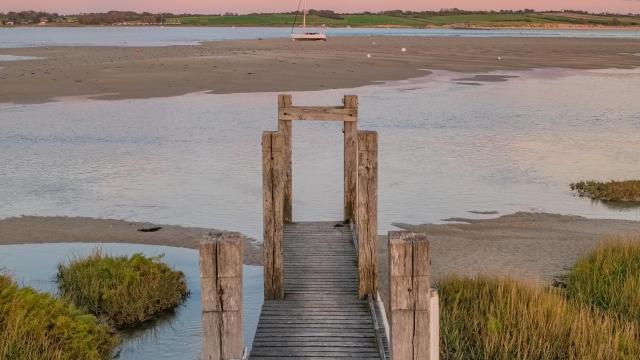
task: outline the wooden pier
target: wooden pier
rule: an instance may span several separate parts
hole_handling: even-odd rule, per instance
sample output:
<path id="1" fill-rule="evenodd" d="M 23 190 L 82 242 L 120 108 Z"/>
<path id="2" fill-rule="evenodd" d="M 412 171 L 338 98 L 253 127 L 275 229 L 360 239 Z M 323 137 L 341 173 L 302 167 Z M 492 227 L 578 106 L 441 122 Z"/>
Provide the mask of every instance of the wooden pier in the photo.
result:
<path id="1" fill-rule="evenodd" d="M 201 268 L 202 280 L 203 319 L 204 334 L 202 358 L 207 360 L 256 359 L 355 359 L 438 360 L 438 295 L 430 286 L 430 253 L 426 236 L 405 232 L 389 232 L 389 266 L 390 322 L 378 292 L 377 277 L 378 136 L 376 132 L 357 130 L 358 101 L 356 96 L 345 96 L 342 106 L 328 107 L 294 106 L 290 95 L 280 95 L 278 105 L 278 131 L 264 132 L 263 138 L 264 301 L 251 353 L 241 352 L 242 337 L 239 327 L 242 323 L 241 294 L 241 252 L 239 234 L 223 234 L 204 239 L 201 250 Z M 344 218 L 314 222 L 294 222 L 292 202 L 292 122 L 309 120 L 341 121 L 344 125 Z"/>

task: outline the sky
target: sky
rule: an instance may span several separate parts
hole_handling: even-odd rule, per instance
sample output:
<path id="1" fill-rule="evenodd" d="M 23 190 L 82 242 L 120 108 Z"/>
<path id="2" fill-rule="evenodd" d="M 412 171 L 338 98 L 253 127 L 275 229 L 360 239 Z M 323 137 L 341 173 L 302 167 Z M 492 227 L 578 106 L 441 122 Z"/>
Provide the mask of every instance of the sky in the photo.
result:
<path id="1" fill-rule="evenodd" d="M 0 0 L 0 12 L 23 10 L 35 10 L 64 13 L 99 12 L 114 10 L 122 10 L 183 13 L 199 13 L 208 14 L 230 12 L 241 13 L 291 11 L 296 9 L 298 0 L 182 0 L 178 1 L 172 0 Z M 528 8 L 543 10 L 575 9 L 596 12 L 640 13 L 640 0 L 346 0 L 308 0 L 308 8 L 329 9 L 342 12 L 374 11 L 394 9 L 415 10 L 433 10 L 456 7 L 471 10 L 506 9 L 519 9 Z"/>

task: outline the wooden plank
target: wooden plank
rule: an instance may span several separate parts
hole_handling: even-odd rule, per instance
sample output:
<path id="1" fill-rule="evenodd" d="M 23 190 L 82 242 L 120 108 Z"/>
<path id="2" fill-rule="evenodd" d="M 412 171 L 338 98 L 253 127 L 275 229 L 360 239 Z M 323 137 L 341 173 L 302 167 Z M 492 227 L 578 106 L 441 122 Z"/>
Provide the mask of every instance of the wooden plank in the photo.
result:
<path id="1" fill-rule="evenodd" d="M 393 360 L 431 360 L 431 337 L 430 310 L 432 306 L 432 296 L 430 284 L 430 261 L 429 244 L 425 235 L 408 232 L 394 231 L 389 233 L 389 284 L 391 319 L 391 351 Z"/>
<path id="2" fill-rule="evenodd" d="M 358 168 L 357 181 L 358 185 L 357 192 L 357 219 L 356 223 L 358 234 L 358 261 L 360 286 L 359 293 L 360 298 L 375 297 L 377 293 L 377 272 L 376 267 L 377 226 L 378 148 L 378 138 L 376 132 L 368 131 L 358 131 Z"/>
<path id="3" fill-rule="evenodd" d="M 279 119 L 292 121 L 297 120 L 336 121 L 349 122 L 353 122 L 357 121 L 357 110 L 350 108 L 346 108 L 342 106 L 334 107 L 295 106 L 290 106 L 292 107 L 280 108 L 278 115 Z"/>
<path id="4" fill-rule="evenodd" d="M 430 294 L 430 308 L 429 312 L 430 328 L 430 344 L 429 346 L 430 356 L 429 360 L 439 360 L 440 348 L 439 344 L 440 340 L 440 336 L 439 309 L 439 297 L 437 289 L 431 289 Z"/>
<path id="5" fill-rule="evenodd" d="M 355 109 L 355 121 L 349 122 L 344 122 L 344 210 L 344 218 L 345 222 L 351 221 L 356 222 L 357 194 L 358 156 L 358 129 L 357 122 L 358 100 L 357 96 L 351 96 L 347 95 L 343 100 L 345 108 L 351 109 Z"/>
<path id="6" fill-rule="evenodd" d="M 282 301 L 268 300 L 264 303 L 255 337 L 250 359 L 276 358 L 281 359 L 338 358 L 381 359 L 374 319 L 368 301 L 358 300 L 358 269 L 355 250 L 351 240 L 352 234 L 349 228 L 334 227 L 335 221 L 321 223 L 303 223 L 285 224 L 283 249 L 285 260 L 285 297 Z"/>
<path id="7" fill-rule="evenodd" d="M 284 140 L 282 134 L 275 132 L 265 132 L 262 137 L 263 155 L 263 226 L 264 230 L 263 243 L 264 283 L 264 299 L 284 299 L 284 270 L 282 241 L 283 243 L 284 209 Z"/>
<path id="8" fill-rule="evenodd" d="M 237 359 L 241 357 L 244 351 L 244 345 L 242 327 L 242 252 L 243 240 L 242 235 L 235 233 L 221 233 L 208 235 L 202 238 L 199 251 L 200 259 L 201 285 L 201 297 L 203 316 L 203 343 L 202 358 L 206 360 L 220 360 Z"/>
<path id="9" fill-rule="evenodd" d="M 292 121 L 280 118 L 278 120 L 278 131 L 283 135 L 284 141 L 284 147 L 283 151 L 284 157 L 284 179 L 285 183 L 284 187 L 283 214 L 285 223 L 289 223 L 293 221 L 292 212 L 293 195 L 292 180 Z M 279 95 L 278 100 L 278 110 L 292 106 L 292 95 Z"/>

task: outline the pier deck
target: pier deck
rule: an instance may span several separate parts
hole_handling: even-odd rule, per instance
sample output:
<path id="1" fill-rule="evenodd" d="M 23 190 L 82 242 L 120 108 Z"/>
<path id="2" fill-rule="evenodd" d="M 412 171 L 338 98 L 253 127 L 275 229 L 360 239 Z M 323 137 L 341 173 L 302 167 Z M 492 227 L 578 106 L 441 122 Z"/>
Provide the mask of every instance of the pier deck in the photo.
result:
<path id="1" fill-rule="evenodd" d="M 382 325 L 368 300 L 358 300 L 358 269 L 356 249 L 353 243 L 353 234 L 349 227 L 341 222 L 305 222 L 284 225 L 284 300 L 269 300 L 264 303 L 252 349 L 249 359 L 320 359 L 339 358 L 366 359 L 386 359 L 387 346 Z"/>

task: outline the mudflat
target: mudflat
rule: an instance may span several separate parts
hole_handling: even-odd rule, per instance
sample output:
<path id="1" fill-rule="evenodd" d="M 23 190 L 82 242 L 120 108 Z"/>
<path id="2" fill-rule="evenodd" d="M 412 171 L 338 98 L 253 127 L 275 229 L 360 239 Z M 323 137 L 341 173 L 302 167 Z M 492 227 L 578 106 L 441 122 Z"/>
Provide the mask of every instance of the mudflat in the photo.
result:
<path id="1" fill-rule="evenodd" d="M 6 218 L 0 220 L 0 245 L 59 243 L 123 243 L 149 245 L 156 245 L 197 249 L 203 236 L 212 233 L 219 233 L 221 230 L 213 229 L 176 226 L 108 219 L 99 219 L 83 217 L 64 217 L 60 216 L 50 217 L 28 216 Z M 244 263 L 250 265 L 262 265 L 262 246 L 251 239 L 247 239 L 245 243 Z"/>
<path id="2" fill-rule="evenodd" d="M 435 280 L 447 274 L 468 275 L 481 274 L 513 277 L 548 284 L 574 264 L 579 257 L 587 253 L 606 237 L 634 235 L 640 234 L 640 221 L 605 219 L 590 219 L 578 216 L 541 213 L 520 212 L 491 219 L 482 220 L 464 219 L 450 219 L 452 223 L 415 225 L 405 224 L 393 224 L 402 229 L 424 233 L 428 236 L 432 251 L 432 269 Z M 196 249 L 202 236 L 219 230 L 116 220 L 79 217 L 55 217 L 23 216 L 0 219 L 0 245 L 52 243 L 127 243 L 172 246 Z M 380 235 L 378 248 L 381 288 L 385 288 L 388 262 L 387 237 Z M 248 239 L 245 246 L 245 264 L 262 265 L 262 245 L 253 239 Z"/>
<path id="3" fill-rule="evenodd" d="M 451 223 L 414 225 L 408 224 L 393 224 L 402 229 L 426 234 L 430 243 L 433 284 L 447 275 L 470 276 L 480 275 L 507 277 L 538 285 L 548 286 L 561 279 L 580 257 L 586 255 L 601 242 L 611 238 L 632 236 L 640 234 L 640 221 L 635 221 L 608 219 L 590 219 L 579 216 L 542 213 L 519 212 L 512 214 L 484 220 L 458 218 L 448 219 Z M 386 305 L 389 297 L 388 244 L 387 235 L 380 235 L 378 239 L 378 269 L 379 291 Z"/>
<path id="4" fill-rule="evenodd" d="M 164 97 L 204 91 L 216 93 L 299 91 L 357 87 L 377 81 L 399 80 L 426 75 L 428 70 L 447 70 L 475 75 L 495 71 L 523 70 L 548 67 L 578 69 L 621 68 L 626 69 L 640 67 L 640 40 L 630 39 L 510 38 L 347 37 L 335 37 L 326 42 L 294 43 L 287 39 L 252 40 L 207 42 L 197 46 L 137 47 L 49 47 L 10 49 L 0 49 L 0 55 L 32 56 L 44 58 L 24 61 L 8 61 L 0 63 L 0 103 L 42 103 L 61 96 L 94 96 L 105 99 Z"/>

